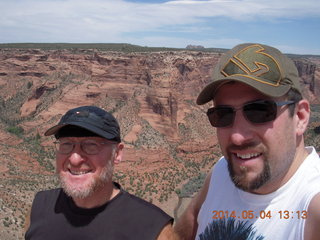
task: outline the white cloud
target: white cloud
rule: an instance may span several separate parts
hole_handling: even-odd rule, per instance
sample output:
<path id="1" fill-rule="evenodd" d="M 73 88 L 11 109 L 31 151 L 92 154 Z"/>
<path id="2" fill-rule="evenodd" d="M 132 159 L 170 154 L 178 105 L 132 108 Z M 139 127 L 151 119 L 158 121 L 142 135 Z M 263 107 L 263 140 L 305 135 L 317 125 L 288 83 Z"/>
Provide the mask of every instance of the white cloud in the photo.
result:
<path id="1" fill-rule="evenodd" d="M 39 21 L 42 25 L 57 26 L 65 22 L 65 27 L 83 24 L 84 27 L 95 27 L 97 24 L 99 29 L 103 26 L 103 28 L 108 30 L 113 28 L 119 31 L 145 30 L 169 24 L 186 24 L 201 21 L 201 18 L 221 16 L 231 18 L 244 19 L 249 17 L 253 18 L 257 17 L 266 18 L 300 17 L 305 15 L 320 16 L 320 12 L 319 8 L 313 7 L 319 5 L 314 1 L 276 1 L 272 0 L 266 1 L 251 1 L 243 0 L 225 1 L 221 0 L 209 1 L 170 1 L 160 4 L 133 3 L 117 0 L 104 1 L 102 0 L 62 0 L 58 1 L 46 0 L 26 0 L 24 1 L 4 1 L 0 2 L 0 9 L 1 17 L 0 26 L 4 26 L 10 23 L 16 22 L 18 24 L 34 24 Z"/>
<path id="2" fill-rule="evenodd" d="M 216 36 L 214 22 L 216 17 L 246 22 L 264 21 L 266 22 L 295 20 L 299 18 L 320 17 L 320 10 L 318 0 L 308 0 L 304 1 L 298 0 L 206 0 L 182 0 L 168 1 L 164 3 L 155 3 L 150 0 L 150 3 L 136 3 L 121 0 L 12 0 L 0 0 L 0 42 L 15 42 L 19 41 L 40 42 L 125 42 L 146 45 L 157 42 L 161 43 L 158 36 L 145 36 L 148 32 L 162 34 L 162 44 L 174 45 L 178 42 L 196 41 L 195 36 L 211 32 L 211 37 L 205 36 L 210 39 L 204 42 L 229 42 L 224 39 L 239 39 L 235 36 Z M 191 33 L 187 40 L 186 37 L 172 36 L 173 32 L 181 34 Z M 209 47 L 215 44 L 202 44 Z"/>

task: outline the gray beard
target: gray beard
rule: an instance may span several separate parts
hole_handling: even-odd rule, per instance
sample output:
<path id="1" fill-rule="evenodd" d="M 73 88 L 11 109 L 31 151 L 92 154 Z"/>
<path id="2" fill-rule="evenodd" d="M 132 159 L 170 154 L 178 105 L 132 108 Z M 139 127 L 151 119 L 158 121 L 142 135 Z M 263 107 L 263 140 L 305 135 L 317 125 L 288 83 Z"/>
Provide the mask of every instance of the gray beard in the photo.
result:
<path id="1" fill-rule="evenodd" d="M 93 180 L 86 186 L 82 188 L 81 189 L 72 187 L 65 178 L 61 175 L 59 175 L 60 182 L 61 186 L 66 194 L 72 198 L 83 199 L 84 199 L 93 195 L 97 190 L 102 188 L 108 183 L 113 180 L 112 179 L 113 171 L 113 166 L 112 161 L 109 160 L 107 164 L 102 170 L 101 174 L 98 178 Z"/>

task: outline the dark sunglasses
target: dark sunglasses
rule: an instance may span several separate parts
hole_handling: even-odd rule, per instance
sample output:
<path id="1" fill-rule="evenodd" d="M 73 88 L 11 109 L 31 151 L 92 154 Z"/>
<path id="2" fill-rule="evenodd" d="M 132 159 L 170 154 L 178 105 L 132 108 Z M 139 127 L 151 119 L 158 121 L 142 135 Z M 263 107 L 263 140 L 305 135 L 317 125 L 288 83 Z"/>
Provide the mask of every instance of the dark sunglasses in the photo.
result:
<path id="1" fill-rule="evenodd" d="M 212 126 L 217 127 L 227 127 L 232 125 L 234 121 L 236 112 L 237 110 L 242 109 L 245 117 L 248 121 L 255 124 L 259 124 L 264 123 L 275 120 L 277 116 L 277 107 L 280 106 L 289 105 L 295 103 L 295 101 L 288 101 L 276 102 L 272 100 L 257 100 L 259 101 L 254 101 L 246 103 L 242 107 L 236 108 L 229 106 L 223 105 L 211 108 L 207 110 L 207 115 Z"/>

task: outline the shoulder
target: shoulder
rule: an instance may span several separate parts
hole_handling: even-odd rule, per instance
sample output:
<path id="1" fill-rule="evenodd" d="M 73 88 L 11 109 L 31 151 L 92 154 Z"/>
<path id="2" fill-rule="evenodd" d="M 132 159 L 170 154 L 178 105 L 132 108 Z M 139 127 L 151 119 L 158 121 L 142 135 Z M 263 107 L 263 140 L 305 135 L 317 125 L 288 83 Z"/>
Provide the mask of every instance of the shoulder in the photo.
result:
<path id="1" fill-rule="evenodd" d="M 198 224 L 197 220 L 200 209 L 206 198 L 208 191 L 211 179 L 212 172 L 213 168 L 208 174 L 203 185 L 197 194 L 194 196 L 189 204 L 177 221 L 176 225 L 174 227 L 176 234 L 182 239 L 194 239 L 197 231 Z"/>
<path id="2" fill-rule="evenodd" d="M 38 217 L 44 217 L 48 210 L 54 208 L 58 198 L 61 192 L 62 192 L 60 188 L 57 189 L 47 190 L 37 192 L 33 200 L 31 210 L 30 212 L 31 218 Z"/>
<path id="3" fill-rule="evenodd" d="M 142 211 L 149 214 L 153 214 L 162 215 L 163 217 L 167 217 L 172 218 L 160 208 L 152 203 L 145 200 L 127 192 L 123 190 L 122 189 L 123 197 L 123 198 L 130 207 L 135 209 L 139 211 Z"/>
<path id="4" fill-rule="evenodd" d="M 36 193 L 36 196 L 46 196 L 51 195 L 49 196 L 59 195 L 62 190 L 61 188 L 54 188 L 56 189 L 43 190 Z"/>
<path id="5" fill-rule="evenodd" d="M 45 190 L 37 192 L 34 199 L 33 203 L 45 202 L 49 202 L 56 201 L 59 195 L 61 194 L 62 190 L 61 188 L 56 188 L 58 189 Z"/>
<path id="6" fill-rule="evenodd" d="M 320 230 L 319 225 L 320 227 L 320 193 L 318 193 L 318 194 L 314 196 L 310 203 L 307 211 L 306 220 L 305 231 L 304 236 L 305 234 L 305 240 L 311 240 L 318 239 L 318 238 L 320 235 Z"/>
<path id="7" fill-rule="evenodd" d="M 308 209 L 309 217 L 310 215 L 312 220 L 314 216 L 316 220 L 320 220 L 320 192 L 314 196 L 309 205 Z M 320 224 L 320 221 L 319 222 Z"/>
<path id="8" fill-rule="evenodd" d="M 44 211 L 44 209 L 49 209 L 55 206 L 56 203 L 61 196 L 64 196 L 63 191 L 61 188 L 56 188 L 58 189 L 45 190 L 37 192 L 33 200 L 32 205 L 32 212 L 38 211 L 36 212 Z"/>
<path id="9" fill-rule="evenodd" d="M 135 213 L 141 216 L 143 216 L 147 218 L 151 218 L 155 217 L 159 219 L 164 219 L 166 222 L 173 221 L 173 218 L 166 213 L 160 208 L 152 203 L 147 201 L 128 192 L 122 189 L 119 184 L 115 183 L 118 188 L 119 186 L 120 190 L 120 194 L 116 201 L 113 204 L 117 205 L 117 207 L 122 209 L 122 211 L 133 213 Z"/>
<path id="10" fill-rule="evenodd" d="M 156 239 L 156 238 L 169 240 L 171 235 L 173 234 L 172 226 L 173 222 L 173 218 L 166 213 L 160 208 L 155 205 L 127 192 L 120 188 L 120 193 L 112 204 L 112 208 L 117 210 L 116 219 L 119 215 L 120 218 L 129 218 L 135 228 L 136 233 L 139 232 L 144 232 L 145 236 L 154 236 L 147 239 Z"/>

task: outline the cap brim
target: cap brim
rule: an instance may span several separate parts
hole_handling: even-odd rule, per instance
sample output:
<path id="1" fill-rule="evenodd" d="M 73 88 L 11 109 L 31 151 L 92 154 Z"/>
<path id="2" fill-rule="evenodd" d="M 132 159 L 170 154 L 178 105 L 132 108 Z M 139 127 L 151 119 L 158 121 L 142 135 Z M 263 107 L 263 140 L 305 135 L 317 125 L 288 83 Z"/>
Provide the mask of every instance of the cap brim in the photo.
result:
<path id="1" fill-rule="evenodd" d="M 289 85 L 281 85 L 277 86 L 269 84 L 268 84 L 262 80 L 260 80 L 257 78 L 252 78 L 241 75 L 237 76 L 234 76 L 226 78 L 216 80 L 206 86 L 200 93 L 196 101 L 197 105 L 202 105 L 214 99 L 217 93 L 217 91 L 220 87 L 229 82 L 234 81 L 240 82 L 250 86 L 254 88 L 260 92 L 268 96 L 273 97 L 280 97 L 287 93 L 290 90 L 291 86 Z"/>
<path id="2" fill-rule="evenodd" d="M 48 136 L 56 134 L 62 128 L 69 125 L 74 126 L 80 127 L 92 132 L 100 136 L 109 140 L 114 140 L 114 135 L 108 133 L 100 130 L 100 129 L 86 123 L 80 122 L 70 122 L 66 124 L 59 124 L 48 129 L 44 134 L 46 136 Z"/>

